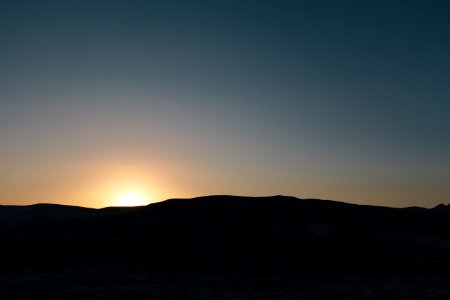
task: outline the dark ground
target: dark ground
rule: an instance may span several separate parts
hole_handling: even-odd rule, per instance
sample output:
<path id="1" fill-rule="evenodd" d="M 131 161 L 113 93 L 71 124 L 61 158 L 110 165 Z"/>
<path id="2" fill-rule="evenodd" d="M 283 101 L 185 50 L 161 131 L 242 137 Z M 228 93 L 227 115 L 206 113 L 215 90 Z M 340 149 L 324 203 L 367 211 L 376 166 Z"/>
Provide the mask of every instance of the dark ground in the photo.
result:
<path id="1" fill-rule="evenodd" d="M 354 205 L 324 200 L 301 200 L 289 197 L 249 198 L 216 196 L 184 200 L 172 200 L 136 209 L 82 210 L 76 208 L 73 216 L 70 207 L 52 207 L 40 206 L 25 213 L 9 210 L 1 228 L 0 299 L 224 299 L 450 299 L 450 213 L 446 205 L 433 209 L 413 208 L 401 209 Z M 15 222 L 14 212 L 22 216 L 20 223 Z M 0 207 L 0 218 L 4 212 L 6 207 Z"/>
<path id="2" fill-rule="evenodd" d="M 83 263 L 69 264 L 56 262 L 35 262 L 29 265 L 2 271 L 0 279 L 0 299 L 7 299 L 161 299 L 450 299 L 450 277 L 429 276 L 396 276 L 344 275 L 340 276 L 323 274 L 297 275 L 279 273 L 230 271 L 207 269 L 161 268 L 139 264 L 99 264 Z"/>

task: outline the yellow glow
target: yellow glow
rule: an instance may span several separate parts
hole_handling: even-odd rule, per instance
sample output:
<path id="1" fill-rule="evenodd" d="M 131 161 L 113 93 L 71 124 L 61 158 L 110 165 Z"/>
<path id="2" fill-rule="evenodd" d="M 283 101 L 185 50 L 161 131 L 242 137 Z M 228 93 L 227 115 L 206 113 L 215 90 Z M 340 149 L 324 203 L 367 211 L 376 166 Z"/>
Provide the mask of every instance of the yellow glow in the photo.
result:
<path id="1" fill-rule="evenodd" d="M 119 164 L 112 162 L 93 166 L 89 173 L 89 177 L 83 178 L 85 181 L 78 184 L 73 193 L 75 196 L 77 191 L 83 193 L 77 196 L 83 199 L 78 202 L 73 201 L 74 205 L 78 205 L 99 208 L 114 206 L 139 206 L 146 205 L 164 200 L 180 195 L 178 191 L 174 190 L 161 179 L 167 176 L 164 172 L 150 167 L 144 164 Z M 2 191 L 0 189 L 0 197 Z"/>
<path id="2" fill-rule="evenodd" d="M 148 204 L 148 200 L 146 196 L 142 194 L 136 193 L 125 193 L 120 195 L 119 196 L 115 202 L 115 206 L 141 206 L 146 205 Z"/>

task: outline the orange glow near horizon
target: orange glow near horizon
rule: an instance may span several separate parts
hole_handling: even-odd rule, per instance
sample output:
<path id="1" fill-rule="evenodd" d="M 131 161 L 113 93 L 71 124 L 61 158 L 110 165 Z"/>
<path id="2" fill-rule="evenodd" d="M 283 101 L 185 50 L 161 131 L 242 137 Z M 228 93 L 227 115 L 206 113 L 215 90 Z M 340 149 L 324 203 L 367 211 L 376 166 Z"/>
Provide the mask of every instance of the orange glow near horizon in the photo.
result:
<path id="1" fill-rule="evenodd" d="M 104 199 L 108 199 L 104 206 L 141 206 L 150 204 L 159 200 L 157 195 L 154 190 L 149 187 L 154 185 L 144 181 L 136 181 L 138 180 L 132 182 L 124 180 L 118 183 L 111 183 L 104 188 L 105 192 L 103 198 Z"/>
<path id="2" fill-rule="evenodd" d="M 147 196 L 143 194 L 139 193 L 132 192 L 128 193 L 128 192 L 122 194 L 118 196 L 114 204 L 112 205 L 117 206 L 141 206 L 149 204 L 149 200 Z"/>
<path id="3" fill-rule="evenodd" d="M 85 205 L 87 206 L 100 208 L 110 206 L 138 206 L 147 205 L 154 202 L 165 200 L 168 188 L 166 184 L 164 184 L 154 175 L 158 171 L 154 169 L 150 170 L 148 167 L 136 164 L 132 165 L 112 165 L 99 167 L 96 171 L 91 173 L 91 177 L 89 189 L 92 192 L 88 196 L 91 201 Z"/>

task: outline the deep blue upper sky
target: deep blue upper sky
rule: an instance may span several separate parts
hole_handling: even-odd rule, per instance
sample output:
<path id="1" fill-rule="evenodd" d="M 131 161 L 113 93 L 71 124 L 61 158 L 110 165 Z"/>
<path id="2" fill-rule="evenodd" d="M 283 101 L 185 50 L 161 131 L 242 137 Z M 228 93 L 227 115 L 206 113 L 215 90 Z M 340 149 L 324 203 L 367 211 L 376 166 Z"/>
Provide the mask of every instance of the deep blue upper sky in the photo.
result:
<path id="1" fill-rule="evenodd" d="M 0 202 L 21 204 L 40 201 L 97 205 L 106 194 L 101 190 L 123 181 L 140 181 L 129 185 L 150 185 L 155 197 L 162 198 L 211 194 L 288 194 L 300 197 L 317 197 L 396 206 L 418 205 L 429 206 L 450 200 L 450 1 L 444 1 L 96 1 L 0 1 Z"/>

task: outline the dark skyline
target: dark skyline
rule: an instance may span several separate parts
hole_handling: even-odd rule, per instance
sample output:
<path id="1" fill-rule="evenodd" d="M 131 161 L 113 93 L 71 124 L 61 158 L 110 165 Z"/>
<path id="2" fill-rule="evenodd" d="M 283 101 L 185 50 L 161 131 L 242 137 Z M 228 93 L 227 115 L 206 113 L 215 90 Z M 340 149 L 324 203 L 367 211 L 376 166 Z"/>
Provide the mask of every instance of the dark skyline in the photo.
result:
<path id="1" fill-rule="evenodd" d="M 0 204 L 23 204 L 49 202 L 99 207 L 111 205 L 117 195 L 124 192 L 145 194 L 150 201 L 213 194 L 268 195 L 280 194 L 341 200 L 357 203 L 396 206 L 432 206 L 450 201 L 450 97 L 450 2 L 440 1 L 1 1 L 0 6 L 0 31 L 2 38 L 0 50 Z"/>

